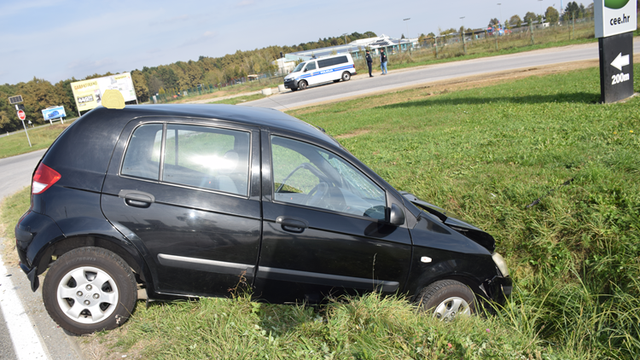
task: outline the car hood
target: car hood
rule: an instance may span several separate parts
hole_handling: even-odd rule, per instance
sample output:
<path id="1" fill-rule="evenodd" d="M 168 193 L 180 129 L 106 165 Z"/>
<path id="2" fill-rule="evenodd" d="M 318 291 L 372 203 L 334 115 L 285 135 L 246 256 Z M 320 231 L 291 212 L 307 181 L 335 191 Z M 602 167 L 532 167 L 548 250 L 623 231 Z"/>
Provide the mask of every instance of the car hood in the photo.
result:
<path id="1" fill-rule="evenodd" d="M 466 237 L 482 246 L 491 252 L 495 251 L 495 239 L 488 233 L 468 223 L 456 218 L 447 215 L 446 210 L 418 198 L 414 195 L 408 192 L 400 191 L 403 197 L 422 210 L 433 215 L 450 228 L 458 232 Z"/>

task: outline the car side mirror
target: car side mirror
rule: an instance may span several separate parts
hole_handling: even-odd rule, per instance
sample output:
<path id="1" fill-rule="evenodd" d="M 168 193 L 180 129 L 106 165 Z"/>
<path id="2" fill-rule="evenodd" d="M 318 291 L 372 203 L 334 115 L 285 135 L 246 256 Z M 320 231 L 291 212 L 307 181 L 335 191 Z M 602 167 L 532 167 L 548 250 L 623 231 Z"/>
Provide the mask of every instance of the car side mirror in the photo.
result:
<path id="1" fill-rule="evenodd" d="M 405 222 L 405 214 L 401 207 L 395 204 L 392 204 L 389 213 L 389 223 L 392 225 L 396 226 L 400 226 L 404 224 Z"/>

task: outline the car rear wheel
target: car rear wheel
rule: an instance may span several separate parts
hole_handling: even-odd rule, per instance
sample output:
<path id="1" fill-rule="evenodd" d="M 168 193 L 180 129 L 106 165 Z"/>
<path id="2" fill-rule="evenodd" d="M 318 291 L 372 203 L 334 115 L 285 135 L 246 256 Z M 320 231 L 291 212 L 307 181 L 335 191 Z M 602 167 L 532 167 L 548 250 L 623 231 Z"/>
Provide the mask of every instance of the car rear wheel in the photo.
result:
<path id="1" fill-rule="evenodd" d="M 75 334 L 88 334 L 96 331 L 113 329 L 121 325 L 128 319 L 134 308 L 137 297 L 137 290 L 134 276 L 130 268 L 122 258 L 110 251 L 94 247 L 83 247 L 71 251 L 61 256 L 50 268 L 45 278 L 43 286 L 43 299 L 45 307 L 52 318 L 64 329 Z"/>
<path id="2" fill-rule="evenodd" d="M 475 295 L 467 286 L 460 282 L 453 280 L 441 280 L 433 283 L 421 291 L 416 299 L 421 309 L 427 313 L 431 313 L 434 317 L 445 321 L 449 321 L 459 316 L 469 316 L 475 312 Z"/>
<path id="3" fill-rule="evenodd" d="M 349 81 L 351 77 L 351 74 L 350 73 L 345 71 L 344 73 L 343 71 L 342 77 L 341 77 L 343 81 Z"/>
<path id="4" fill-rule="evenodd" d="M 302 90 L 306 89 L 308 84 L 307 83 L 307 82 L 303 80 L 298 83 L 298 88 Z"/>

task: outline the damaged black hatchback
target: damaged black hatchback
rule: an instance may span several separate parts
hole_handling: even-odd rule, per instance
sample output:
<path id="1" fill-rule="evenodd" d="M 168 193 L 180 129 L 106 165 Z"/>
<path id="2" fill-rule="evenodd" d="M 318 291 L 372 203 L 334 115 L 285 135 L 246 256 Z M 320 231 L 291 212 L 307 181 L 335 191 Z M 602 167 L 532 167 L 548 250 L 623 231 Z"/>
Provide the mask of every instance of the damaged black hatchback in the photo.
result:
<path id="1" fill-rule="evenodd" d="M 495 250 L 494 238 L 478 228 L 445 215 L 443 211 L 407 193 L 397 191 L 323 131 L 279 111 L 228 105 L 136 105 L 119 109 L 97 108 L 86 114 L 64 131 L 44 155 L 33 174 L 31 206 L 15 228 L 20 264 L 35 290 L 39 285 L 38 276 L 48 269 L 43 285 L 43 300 L 50 315 L 63 328 L 78 335 L 119 326 L 133 312 L 139 287 L 145 289 L 149 299 L 169 299 L 177 297 L 224 296 L 242 280 L 250 285 L 254 299 L 272 302 L 320 302 L 327 297 L 373 291 L 404 294 L 439 317 L 449 318 L 461 313 L 472 313 L 481 301 L 502 301 L 511 291 L 511 280 L 504 260 Z"/>

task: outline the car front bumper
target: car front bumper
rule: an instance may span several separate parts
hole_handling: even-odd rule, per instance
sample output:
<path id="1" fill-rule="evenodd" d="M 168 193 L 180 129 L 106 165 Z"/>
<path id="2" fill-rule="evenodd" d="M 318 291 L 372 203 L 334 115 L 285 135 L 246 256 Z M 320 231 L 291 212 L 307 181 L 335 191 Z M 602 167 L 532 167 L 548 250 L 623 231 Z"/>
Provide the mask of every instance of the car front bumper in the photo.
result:
<path id="1" fill-rule="evenodd" d="M 292 89 L 296 89 L 298 88 L 297 83 L 298 83 L 297 80 L 293 79 L 295 80 L 285 80 L 284 83 L 285 88 Z"/>

